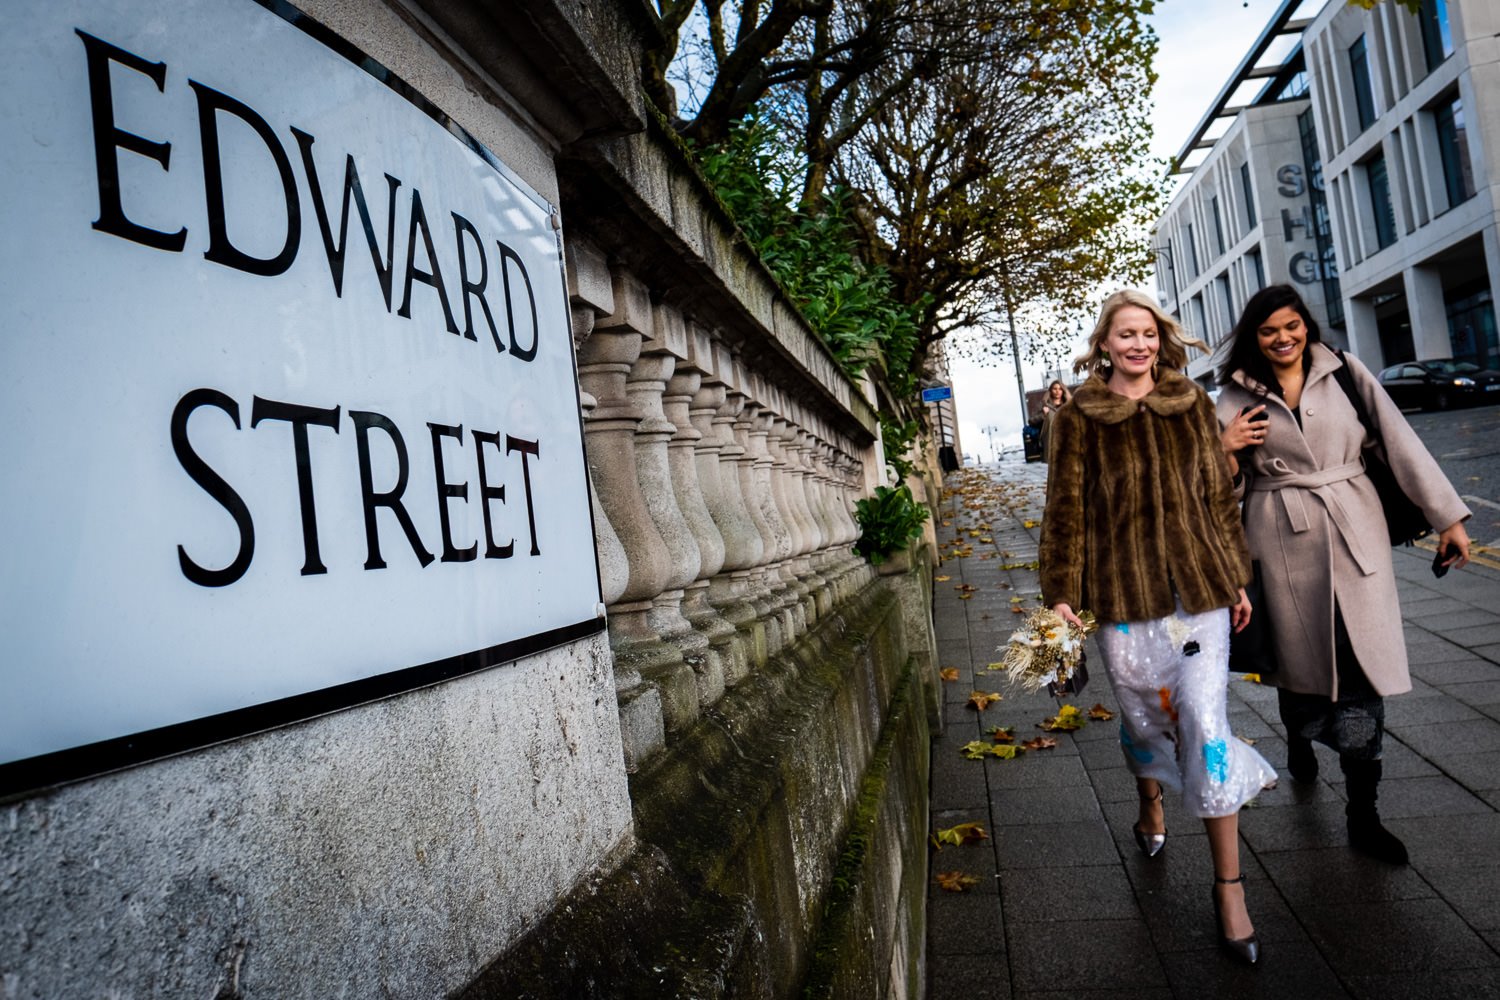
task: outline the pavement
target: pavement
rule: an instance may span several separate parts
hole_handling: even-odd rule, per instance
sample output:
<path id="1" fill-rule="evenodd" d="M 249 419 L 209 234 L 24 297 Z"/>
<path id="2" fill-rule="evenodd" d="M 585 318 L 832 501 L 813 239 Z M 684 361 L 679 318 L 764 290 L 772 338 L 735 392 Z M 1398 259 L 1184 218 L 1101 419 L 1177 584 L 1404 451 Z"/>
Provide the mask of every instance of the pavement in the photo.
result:
<path id="1" fill-rule="evenodd" d="M 1431 550 L 1400 548 L 1394 554 L 1414 690 L 1389 699 L 1380 815 L 1411 851 L 1410 867 L 1393 867 L 1352 853 L 1346 842 L 1342 777 L 1335 754 L 1319 746 L 1320 777 L 1310 786 L 1291 781 L 1274 689 L 1234 675 L 1228 692 L 1231 726 L 1281 771 L 1281 781 L 1240 812 L 1240 837 L 1248 905 L 1263 947 L 1259 966 L 1243 968 L 1218 950 L 1210 896 L 1212 872 L 1204 830 L 1167 791 L 1167 847 L 1155 860 L 1142 857 L 1130 834 L 1136 817 L 1135 784 L 1122 764 L 1117 721 L 1093 721 L 1074 733 L 1054 733 L 1056 748 L 970 761 L 959 751 L 994 726 L 1013 726 L 1018 740 L 1043 735 L 1036 725 L 1065 702 L 1008 687 L 1004 674 L 989 669 L 1021 617 L 1010 609 L 1039 604 L 1036 563 L 1046 466 L 1009 462 L 950 475 L 937 528 L 945 562 L 936 572 L 934 613 L 941 665 L 959 673 L 944 686 L 944 729 L 932 746 L 932 832 L 977 821 L 987 838 L 930 850 L 927 956 L 928 1000 L 1270 997 L 1281 999 L 1500 997 L 1500 570 L 1492 558 L 1436 580 L 1430 573 Z M 1070 704 L 1117 709 L 1098 655 L 1090 652 L 1091 682 Z M 973 876 L 975 883 L 960 893 L 940 888 L 935 875 L 952 872 Z M 968 701 L 974 692 L 1000 692 L 1004 699 L 978 712 Z"/>

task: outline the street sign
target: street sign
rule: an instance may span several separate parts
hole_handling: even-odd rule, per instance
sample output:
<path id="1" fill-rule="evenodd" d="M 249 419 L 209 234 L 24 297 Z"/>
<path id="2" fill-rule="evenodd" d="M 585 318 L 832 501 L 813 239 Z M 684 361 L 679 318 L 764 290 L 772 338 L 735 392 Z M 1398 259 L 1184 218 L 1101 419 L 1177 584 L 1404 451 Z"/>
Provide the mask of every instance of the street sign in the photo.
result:
<path id="1" fill-rule="evenodd" d="M 8 10 L 0 51 L 7 143 L 0 145 L 3 298 L 0 314 L 0 455 L 13 473 L 0 482 L 0 547 L 7 559 L 0 599 L 0 794 L 31 781 L 106 769 L 433 683 L 600 630 L 597 577 L 560 240 L 552 206 L 412 90 L 320 38 L 287 4 L 69 0 Z"/>
<path id="2" fill-rule="evenodd" d="M 921 397 L 923 402 L 935 402 L 952 398 L 952 390 L 950 386 L 938 386 L 922 390 Z"/>

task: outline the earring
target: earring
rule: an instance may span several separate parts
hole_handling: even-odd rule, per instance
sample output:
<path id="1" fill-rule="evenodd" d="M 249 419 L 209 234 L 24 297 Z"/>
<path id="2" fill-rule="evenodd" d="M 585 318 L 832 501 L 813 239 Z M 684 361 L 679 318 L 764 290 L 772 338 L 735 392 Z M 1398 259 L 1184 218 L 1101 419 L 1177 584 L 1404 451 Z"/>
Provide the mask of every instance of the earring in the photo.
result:
<path id="1" fill-rule="evenodd" d="M 1112 361 L 1107 351 L 1101 350 L 1098 359 L 1099 366 L 1104 369 L 1109 369 L 1112 365 Z"/>

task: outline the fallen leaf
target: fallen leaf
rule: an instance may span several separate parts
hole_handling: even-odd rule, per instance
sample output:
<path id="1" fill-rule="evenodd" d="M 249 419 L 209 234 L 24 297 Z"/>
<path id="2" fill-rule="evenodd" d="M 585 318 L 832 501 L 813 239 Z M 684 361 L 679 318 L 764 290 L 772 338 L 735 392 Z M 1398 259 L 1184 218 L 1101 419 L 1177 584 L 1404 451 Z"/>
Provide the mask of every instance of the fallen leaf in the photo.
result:
<path id="1" fill-rule="evenodd" d="M 1005 664 L 1002 662 L 992 662 L 987 665 L 986 669 L 990 671 L 1003 671 L 1007 669 Z"/>
<path id="2" fill-rule="evenodd" d="M 1009 599 L 1012 604 L 1016 604 L 1021 602 L 1025 599 L 1021 596 L 1014 596 Z"/>
<path id="3" fill-rule="evenodd" d="M 1020 606 L 1012 606 L 1011 609 L 1012 613 L 1017 614 L 1026 614 L 1027 612 L 1025 608 Z"/>
<path id="4" fill-rule="evenodd" d="M 975 760 L 981 759 L 987 755 L 989 751 L 989 747 L 984 742 L 975 740 L 968 743 L 961 747 L 960 752 L 968 759 Z"/>
<path id="5" fill-rule="evenodd" d="M 1024 750 L 1020 747 L 1008 744 L 999 744 L 989 747 L 989 753 L 993 756 L 1005 759 L 1012 759 Z"/>
<path id="6" fill-rule="evenodd" d="M 979 822 L 967 822 L 945 829 L 936 830 L 936 840 L 939 846 L 945 843 L 960 846 L 970 841 L 974 841 L 988 839 L 988 834 Z"/>
<path id="7" fill-rule="evenodd" d="M 1115 713 L 1108 709 L 1099 702 L 1088 711 L 1088 718 L 1097 721 L 1110 721 L 1115 717 Z"/>
<path id="8" fill-rule="evenodd" d="M 954 892 L 962 892 L 979 883 L 979 878 L 958 871 L 937 873 L 935 880 L 943 890 Z"/>
<path id="9" fill-rule="evenodd" d="M 1261 683 L 1261 676 L 1257 673 L 1245 673 L 1241 679 L 1245 681 L 1258 684 Z"/>
<path id="10" fill-rule="evenodd" d="M 1084 716 L 1076 706 L 1068 705 L 1063 705 L 1056 716 L 1045 719 L 1038 727 L 1046 731 L 1072 731 L 1082 728 L 1086 723 Z"/>
<path id="11" fill-rule="evenodd" d="M 1050 749 L 1055 748 L 1058 744 L 1055 738 L 1039 736 L 1021 743 L 1022 748 L 1028 751 Z"/>
<path id="12" fill-rule="evenodd" d="M 974 594 L 969 592 L 959 594 L 959 599 L 964 600 L 969 600 L 973 598 Z"/>
<path id="13" fill-rule="evenodd" d="M 959 668 L 947 667 L 940 670 L 940 676 L 943 681 L 957 681 L 959 678 Z"/>
<path id="14" fill-rule="evenodd" d="M 970 697 L 968 703 L 977 710 L 981 712 L 988 708 L 990 704 L 1002 700 L 1002 695 L 996 692 L 984 692 L 974 691 Z"/>
<path id="15" fill-rule="evenodd" d="M 951 580 L 951 576 L 947 575 L 941 575 L 934 578 L 936 582 L 946 582 Z"/>
<path id="16" fill-rule="evenodd" d="M 1040 525 L 1040 521 L 1030 519 L 1023 521 L 1023 527 L 1029 529 L 1037 527 Z"/>
<path id="17" fill-rule="evenodd" d="M 988 732 L 992 736 L 995 743 L 1010 743 L 1014 741 L 1013 727 L 993 726 Z"/>

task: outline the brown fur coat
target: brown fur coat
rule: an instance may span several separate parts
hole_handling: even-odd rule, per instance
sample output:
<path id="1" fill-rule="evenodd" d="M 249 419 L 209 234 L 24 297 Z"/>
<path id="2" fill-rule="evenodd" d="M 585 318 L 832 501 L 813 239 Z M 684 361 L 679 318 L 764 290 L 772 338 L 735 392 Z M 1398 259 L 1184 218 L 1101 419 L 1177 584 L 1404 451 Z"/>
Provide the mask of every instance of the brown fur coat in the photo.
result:
<path id="1" fill-rule="evenodd" d="M 1090 377 L 1053 419 L 1047 498 L 1040 543 L 1041 585 L 1045 604 L 1069 603 L 1075 610 L 1089 610 L 1104 622 L 1140 621 L 1164 617 L 1175 611 L 1174 585 L 1186 612 L 1199 613 L 1236 604 L 1239 589 L 1250 579 L 1250 562 L 1212 402 L 1198 386 L 1177 372 L 1163 371 L 1153 392 L 1138 402 L 1112 392 L 1101 378 Z"/>

